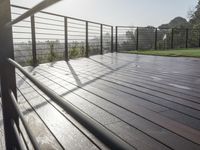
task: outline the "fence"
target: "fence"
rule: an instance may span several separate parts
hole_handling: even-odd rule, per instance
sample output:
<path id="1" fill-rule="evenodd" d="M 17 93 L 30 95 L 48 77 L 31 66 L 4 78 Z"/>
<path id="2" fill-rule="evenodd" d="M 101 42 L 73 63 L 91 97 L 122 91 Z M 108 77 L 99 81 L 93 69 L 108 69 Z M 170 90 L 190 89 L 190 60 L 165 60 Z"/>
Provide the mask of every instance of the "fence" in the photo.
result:
<path id="1" fill-rule="evenodd" d="M 114 51 L 120 52 L 132 50 L 141 50 L 164 49 L 194 48 L 200 47 L 200 34 L 199 30 L 189 29 L 160 29 L 152 27 L 140 27 L 118 26 L 115 27 L 115 34 L 114 31 L 114 27 L 109 25 L 94 22 L 70 17 L 60 15 L 47 12 L 40 12 L 18 23 L 13 26 L 13 36 L 14 44 L 15 60 L 21 64 L 26 65 L 35 65 L 39 63 L 55 61 L 56 60 L 68 60 L 72 58 L 84 57 L 88 57 L 92 55 L 101 54 Z M 19 16 L 26 11 L 28 8 L 12 5 L 12 17 L 13 19 Z"/>
<path id="2" fill-rule="evenodd" d="M 98 139 L 111 149 L 131 149 L 129 145 L 103 126 L 82 113 L 72 105 L 68 103 L 58 95 L 54 93 L 47 87 L 37 80 L 23 69 L 14 59 L 22 64 L 28 64 L 37 65 L 38 63 L 62 59 L 69 60 L 70 58 L 85 57 L 92 55 L 115 51 L 117 52 L 130 50 L 149 49 L 164 49 L 177 48 L 200 47 L 200 36 L 199 31 L 188 29 L 163 29 L 134 27 L 126 27 L 116 26 L 114 35 L 114 27 L 109 25 L 68 17 L 46 12 L 40 12 L 18 23 L 13 26 L 13 31 L 5 26 L 11 21 L 10 6 L 9 0 L 5 0 L 0 7 L 0 48 L 1 52 L 0 59 L 0 70 L 2 97 L 3 116 L 4 121 L 6 145 L 7 149 L 25 149 L 26 145 L 26 141 L 21 131 L 21 127 L 24 128 L 31 143 L 34 149 L 39 149 L 39 146 L 28 125 L 19 109 L 17 102 L 17 97 L 15 73 L 15 68 L 22 72 L 28 79 L 57 104 L 67 112 L 80 123 L 89 131 L 95 135 Z M 26 12 L 27 8 L 16 6 L 12 6 L 12 17 L 15 18 Z M 4 14 L 1 10 L 5 10 Z"/>
<path id="3" fill-rule="evenodd" d="M 105 53 L 113 51 L 113 27 L 109 25 L 94 22 L 60 15 L 46 12 L 40 12 L 18 23 L 13 26 L 13 35 L 15 56 L 15 60 L 21 64 L 29 64 L 29 65 L 57 60 L 75 58 Z M 12 18 L 14 19 L 24 13 L 28 8 L 12 5 Z"/>
<path id="4" fill-rule="evenodd" d="M 150 27 L 135 27 L 117 26 L 116 29 L 116 35 L 117 39 L 115 45 L 116 43 L 117 50 L 118 52 L 122 51 L 137 50 L 147 50 L 158 49 L 162 50 L 163 49 L 170 49 L 191 48 L 196 48 L 200 47 L 200 32 L 199 30 L 191 29 L 180 29 L 176 28 L 172 29 L 162 29 Z"/>

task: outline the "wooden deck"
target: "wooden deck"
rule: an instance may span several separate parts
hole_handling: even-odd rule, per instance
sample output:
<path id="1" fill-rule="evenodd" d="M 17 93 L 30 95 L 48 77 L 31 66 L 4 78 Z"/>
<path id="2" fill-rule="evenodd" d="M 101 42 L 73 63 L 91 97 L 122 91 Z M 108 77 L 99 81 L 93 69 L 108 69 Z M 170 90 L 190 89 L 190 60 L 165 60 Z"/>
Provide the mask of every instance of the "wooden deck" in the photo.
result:
<path id="1" fill-rule="evenodd" d="M 135 148 L 139 150 L 167 150 L 171 149 L 182 150 L 200 150 L 200 59 L 186 58 L 175 58 L 152 56 L 148 56 L 125 54 L 110 54 L 93 56 L 89 58 L 81 58 L 76 60 L 72 60 L 68 63 L 61 61 L 49 64 L 42 64 L 35 68 L 26 67 L 35 77 L 86 114 L 106 127 Z M 18 71 L 16 72 L 18 92 L 18 96 L 20 107 L 39 142 L 42 149 L 67 149 L 72 150 L 83 149 L 87 150 L 92 149 L 108 149 L 69 115 L 53 102 L 28 80 Z"/>

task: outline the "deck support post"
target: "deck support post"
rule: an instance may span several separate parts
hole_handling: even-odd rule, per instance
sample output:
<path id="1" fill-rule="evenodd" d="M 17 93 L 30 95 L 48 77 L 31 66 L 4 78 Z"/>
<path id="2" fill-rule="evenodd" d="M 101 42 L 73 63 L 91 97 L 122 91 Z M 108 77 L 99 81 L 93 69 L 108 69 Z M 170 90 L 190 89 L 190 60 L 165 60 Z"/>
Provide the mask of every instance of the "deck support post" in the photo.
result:
<path id="1" fill-rule="evenodd" d="M 116 25 L 116 31 L 115 35 L 116 33 L 115 37 L 116 35 L 115 41 L 116 39 L 115 44 L 115 51 L 118 52 L 118 27 Z"/>
<path id="2" fill-rule="evenodd" d="M 185 47 L 188 48 L 188 39 L 189 29 L 186 29 L 186 38 L 185 43 Z"/>
<path id="3" fill-rule="evenodd" d="M 12 66 L 7 62 L 7 58 L 11 58 L 14 59 L 14 50 L 13 45 L 12 28 L 10 27 L 6 27 L 6 24 L 11 21 L 11 20 L 10 0 L 0 0 L 0 75 L 1 81 L 2 101 L 3 115 L 4 129 L 5 135 L 6 149 L 19 149 L 19 145 L 16 139 L 14 129 L 11 122 L 13 119 L 18 127 L 19 123 L 18 122 L 18 116 L 12 104 L 11 98 L 9 94 L 9 90 L 12 90 L 15 96 L 17 96 L 16 89 L 16 87 L 15 68 Z"/>
<path id="4" fill-rule="evenodd" d="M 69 61 L 69 57 L 68 54 L 69 56 L 68 49 L 68 23 L 67 19 L 68 21 L 67 17 L 64 17 L 64 23 L 65 37 L 65 61 Z"/>
<path id="5" fill-rule="evenodd" d="M 111 53 L 113 53 L 113 25 L 111 28 Z"/>
<path id="6" fill-rule="evenodd" d="M 174 29 L 172 27 L 171 32 L 171 49 L 175 48 L 174 47 Z"/>
<path id="7" fill-rule="evenodd" d="M 101 23 L 100 28 L 100 54 L 103 55 L 103 25 Z"/>
<path id="8" fill-rule="evenodd" d="M 199 40 L 198 43 L 199 41 L 198 45 L 200 49 L 200 30 L 199 32 Z"/>
<path id="9" fill-rule="evenodd" d="M 89 55 L 89 47 L 88 34 L 88 21 L 86 21 L 86 48 L 85 57 L 87 57 L 88 59 Z"/>
<path id="10" fill-rule="evenodd" d="M 37 60 L 36 45 L 36 41 L 35 26 L 35 18 L 33 14 L 31 17 L 31 29 L 32 43 L 32 53 L 33 59 L 32 57 L 33 61 L 33 64 L 32 64 L 34 67 L 37 66 Z"/>
<path id="11" fill-rule="evenodd" d="M 136 50 L 140 49 L 139 48 L 139 27 L 137 27 L 136 32 Z"/>
<path id="12" fill-rule="evenodd" d="M 157 27 L 155 30 L 155 42 L 154 49 L 157 50 Z"/>

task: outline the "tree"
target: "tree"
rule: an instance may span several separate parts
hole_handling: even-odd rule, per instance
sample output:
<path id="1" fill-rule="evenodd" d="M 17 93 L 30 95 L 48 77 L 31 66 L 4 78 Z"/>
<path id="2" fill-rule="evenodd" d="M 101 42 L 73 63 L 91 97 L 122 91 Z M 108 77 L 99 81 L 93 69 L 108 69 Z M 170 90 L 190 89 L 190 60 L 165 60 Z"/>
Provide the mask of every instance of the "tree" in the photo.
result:
<path id="1" fill-rule="evenodd" d="M 197 6 L 194 8 L 197 10 L 193 10 L 195 11 L 191 14 L 189 15 L 191 15 L 190 18 L 189 22 L 192 24 L 193 28 L 198 29 L 200 29 L 200 0 L 199 0 Z"/>
<path id="2" fill-rule="evenodd" d="M 189 40 L 189 45 L 192 47 L 198 47 L 199 45 L 199 40 L 200 24 L 200 0 L 198 0 L 197 6 L 196 6 L 194 10 L 190 10 L 188 16 L 189 14 L 189 20 L 190 18 L 189 22 L 191 23 L 192 27 L 193 30 L 189 32 L 191 32 L 190 34 L 192 35 L 190 39 Z"/>
<path id="3" fill-rule="evenodd" d="M 185 18 L 179 17 L 177 17 L 173 19 L 167 24 L 163 24 L 160 26 L 158 27 L 161 29 L 166 28 L 164 29 L 169 28 L 190 28 L 191 26 L 191 25 Z"/>
<path id="4" fill-rule="evenodd" d="M 160 31 L 164 34 L 166 34 L 167 38 L 166 41 L 165 41 L 161 39 L 160 38 L 159 43 L 164 43 L 162 42 L 166 43 L 164 45 L 164 49 L 165 47 L 170 48 L 171 46 L 172 30 L 170 30 L 170 33 L 169 30 L 166 30 L 166 33 L 165 30 L 166 29 L 170 29 L 174 28 L 173 37 L 174 40 L 173 41 L 174 48 L 184 48 L 186 44 L 185 45 L 186 39 L 186 32 L 187 30 L 185 29 L 189 29 L 193 27 L 192 26 L 190 22 L 188 22 L 185 18 L 179 17 L 177 17 L 173 19 L 167 24 L 164 24 L 160 26 L 159 27 Z M 191 38 L 191 35 L 193 34 L 189 34 L 189 38 Z M 190 29 L 189 31 L 191 31 Z M 189 41 L 191 41 L 190 39 Z M 191 45 L 190 43 L 189 45 Z"/>

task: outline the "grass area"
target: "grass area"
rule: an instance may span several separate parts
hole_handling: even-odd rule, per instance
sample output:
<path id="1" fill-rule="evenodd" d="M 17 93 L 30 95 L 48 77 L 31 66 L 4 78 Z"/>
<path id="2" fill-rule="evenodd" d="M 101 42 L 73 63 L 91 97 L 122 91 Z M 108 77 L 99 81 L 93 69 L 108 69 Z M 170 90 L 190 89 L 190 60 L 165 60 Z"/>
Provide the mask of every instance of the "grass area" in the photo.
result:
<path id="1" fill-rule="evenodd" d="M 146 50 L 130 51 L 126 51 L 125 53 L 135 54 L 150 55 L 163 56 L 178 57 L 193 57 L 200 58 L 200 49 L 181 49 L 177 50 L 173 49 L 175 50 Z"/>

